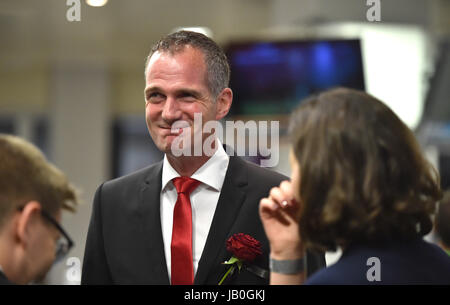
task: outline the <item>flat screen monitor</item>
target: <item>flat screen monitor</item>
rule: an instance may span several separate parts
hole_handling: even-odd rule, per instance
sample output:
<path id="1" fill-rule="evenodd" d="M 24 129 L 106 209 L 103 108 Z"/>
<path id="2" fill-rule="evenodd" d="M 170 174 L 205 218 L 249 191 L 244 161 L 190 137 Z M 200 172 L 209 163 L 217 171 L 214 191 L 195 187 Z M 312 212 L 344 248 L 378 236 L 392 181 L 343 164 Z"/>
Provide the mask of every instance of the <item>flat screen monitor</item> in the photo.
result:
<path id="1" fill-rule="evenodd" d="M 311 40 L 309 41 L 258 42 L 237 43 L 231 44 L 226 48 L 231 70 L 230 86 L 234 92 L 233 104 L 230 111 L 230 115 L 253 115 L 288 114 L 298 105 L 299 101 L 311 94 L 316 93 L 334 87 L 341 86 L 363 90 L 365 90 L 360 40 Z"/>

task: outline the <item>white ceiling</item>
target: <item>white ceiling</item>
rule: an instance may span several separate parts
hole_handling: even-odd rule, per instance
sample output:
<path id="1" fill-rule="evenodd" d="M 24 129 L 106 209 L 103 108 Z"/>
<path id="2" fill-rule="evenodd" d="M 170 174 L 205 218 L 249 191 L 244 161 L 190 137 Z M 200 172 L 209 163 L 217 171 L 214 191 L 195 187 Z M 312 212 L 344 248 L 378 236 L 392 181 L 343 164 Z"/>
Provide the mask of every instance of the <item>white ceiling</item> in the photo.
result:
<path id="1" fill-rule="evenodd" d="M 243 39 L 273 32 L 273 28 L 296 27 L 307 24 L 334 21 L 365 21 L 366 1 L 358 0 L 175 0 L 109 0 L 106 6 L 100 8 L 90 7 L 81 0 L 81 22 L 68 22 L 65 15 L 69 7 L 64 0 L 0 0 L 0 51 L 1 69 L 6 70 L 63 62 L 80 63 L 106 63 L 110 66 L 121 68 L 141 66 L 152 43 L 175 28 L 182 26 L 207 26 L 212 30 L 215 40 L 223 44 L 235 39 Z M 448 0 L 398 0 L 394 1 L 382 1 L 382 22 L 412 23 L 428 27 L 436 23 L 434 15 L 445 13 L 441 19 L 449 20 L 450 5 Z"/>
<path id="2" fill-rule="evenodd" d="M 269 1 L 263 0 L 228 0 L 216 1 L 193 0 L 185 1 L 151 0 L 110 0 L 106 6 L 100 8 L 90 7 L 81 1 L 81 21 L 67 22 L 66 13 L 69 8 L 64 0 L 1 0 L 0 5 L 0 54 L 3 62 L 13 66 L 26 65 L 44 61 L 105 61 L 121 65 L 142 63 L 152 43 L 175 28 L 181 26 L 207 26 L 211 28 L 217 41 L 223 42 L 225 38 L 245 35 L 267 26 L 267 10 Z"/>

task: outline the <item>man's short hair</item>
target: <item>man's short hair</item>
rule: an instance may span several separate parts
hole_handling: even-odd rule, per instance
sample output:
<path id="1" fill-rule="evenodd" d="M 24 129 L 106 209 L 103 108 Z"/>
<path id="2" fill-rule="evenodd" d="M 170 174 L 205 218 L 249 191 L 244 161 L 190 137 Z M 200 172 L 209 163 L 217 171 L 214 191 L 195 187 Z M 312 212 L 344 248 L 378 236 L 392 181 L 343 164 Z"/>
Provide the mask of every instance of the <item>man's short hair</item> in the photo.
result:
<path id="1" fill-rule="evenodd" d="M 73 212 L 78 203 L 76 193 L 74 187 L 69 183 L 67 178 L 60 170 L 50 163 L 47 160 L 40 150 L 32 144 L 16 136 L 0 134 L 0 226 L 2 225 L 9 214 L 15 210 L 19 209 L 28 202 L 34 200 L 40 203 L 43 210 L 53 215 L 62 208 Z"/>
<path id="2" fill-rule="evenodd" d="M 435 226 L 437 235 L 438 235 L 442 242 L 446 247 L 450 247 L 450 190 L 445 192 L 443 199 L 440 202 L 438 206 L 438 211 L 436 217 L 436 221 Z"/>
<path id="3" fill-rule="evenodd" d="M 168 52 L 173 55 L 184 50 L 185 46 L 190 46 L 199 50 L 204 54 L 205 61 L 207 72 L 207 84 L 212 95 L 215 99 L 219 95 L 221 91 L 229 86 L 230 70 L 226 56 L 222 49 L 210 38 L 200 33 L 188 31 L 178 31 L 162 38 L 152 47 L 145 64 L 145 70 L 146 70 L 151 57 L 156 52 Z"/>

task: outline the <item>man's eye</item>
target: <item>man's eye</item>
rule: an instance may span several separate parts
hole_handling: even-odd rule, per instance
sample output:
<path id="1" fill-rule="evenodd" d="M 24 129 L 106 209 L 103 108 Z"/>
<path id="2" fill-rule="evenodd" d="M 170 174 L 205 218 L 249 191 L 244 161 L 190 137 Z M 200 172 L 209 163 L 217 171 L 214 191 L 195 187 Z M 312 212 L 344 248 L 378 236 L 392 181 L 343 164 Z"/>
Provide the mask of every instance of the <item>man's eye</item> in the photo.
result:
<path id="1" fill-rule="evenodd" d="M 156 92 L 152 92 L 154 93 L 151 93 L 147 96 L 147 100 L 154 103 L 155 102 L 159 102 L 163 100 L 164 98 L 165 97 L 161 94 Z"/>
<path id="2" fill-rule="evenodd" d="M 196 99 L 196 98 L 193 94 L 189 93 L 184 93 L 180 95 L 180 98 L 186 101 L 192 101 Z"/>

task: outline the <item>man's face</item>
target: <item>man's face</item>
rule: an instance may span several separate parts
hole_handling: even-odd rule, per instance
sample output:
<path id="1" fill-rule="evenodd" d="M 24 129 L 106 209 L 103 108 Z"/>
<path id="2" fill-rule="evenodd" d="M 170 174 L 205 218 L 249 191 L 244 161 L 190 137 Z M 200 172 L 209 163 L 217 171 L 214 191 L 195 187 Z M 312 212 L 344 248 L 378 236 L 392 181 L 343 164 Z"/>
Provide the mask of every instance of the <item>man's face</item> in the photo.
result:
<path id="1" fill-rule="evenodd" d="M 186 45 L 182 51 L 174 54 L 157 52 L 153 54 L 150 60 L 145 73 L 146 79 L 145 97 L 146 99 L 146 120 L 149 131 L 152 138 L 157 147 L 162 151 L 169 154 L 171 153 L 171 146 L 174 139 L 187 129 L 183 128 L 176 130 L 171 130 L 174 122 L 181 120 L 187 122 L 186 127 L 190 127 L 191 136 L 194 131 L 194 114 L 199 112 L 202 116 L 202 123 L 212 120 L 216 120 L 221 118 L 217 108 L 217 104 L 214 100 L 207 85 L 206 71 L 206 66 L 203 53 L 199 50 Z M 192 146 L 195 141 L 191 141 Z M 202 137 L 204 141 L 205 135 Z"/>

